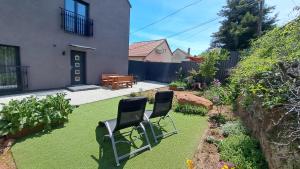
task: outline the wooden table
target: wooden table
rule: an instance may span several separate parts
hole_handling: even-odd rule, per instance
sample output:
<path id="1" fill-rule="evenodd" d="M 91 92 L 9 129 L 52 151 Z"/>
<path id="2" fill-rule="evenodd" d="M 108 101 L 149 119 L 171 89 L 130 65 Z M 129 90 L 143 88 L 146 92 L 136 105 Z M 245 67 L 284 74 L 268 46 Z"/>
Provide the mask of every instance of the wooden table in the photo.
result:
<path id="1" fill-rule="evenodd" d="M 112 89 L 117 89 L 121 86 L 132 87 L 133 83 L 133 78 L 132 76 L 120 75 L 111 75 L 113 76 L 109 76 L 107 77 L 111 80 L 108 80 L 112 82 L 111 83 Z"/>

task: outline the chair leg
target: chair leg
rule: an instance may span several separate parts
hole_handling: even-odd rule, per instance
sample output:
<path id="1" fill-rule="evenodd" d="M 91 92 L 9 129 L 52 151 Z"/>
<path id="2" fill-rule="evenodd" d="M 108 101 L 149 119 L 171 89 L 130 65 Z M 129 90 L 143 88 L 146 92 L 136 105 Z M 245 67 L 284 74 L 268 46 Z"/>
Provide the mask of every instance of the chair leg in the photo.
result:
<path id="1" fill-rule="evenodd" d="M 155 135 L 156 139 L 160 138 L 163 137 L 161 138 L 168 136 L 172 134 L 177 134 L 178 133 L 177 129 L 173 120 L 169 114 L 168 114 L 165 116 L 160 118 L 158 122 L 158 125 L 160 125 L 160 121 L 163 120 L 165 120 L 166 116 L 172 124 L 172 125 L 174 129 L 174 130 L 163 134 L 157 135 Z"/>
<path id="2" fill-rule="evenodd" d="M 114 154 L 115 158 L 115 159 L 117 166 L 120 166 L 119 159 L 116 148 L 116 145 L 113 134 L 111 137 L 110 135 L 110 137 L 112 144 Z"/>
<path id="3" fill-rule="evenodd" d="M 108 123 L 107 121 L 105 124 L 108 130 L 110 139 L 111 139 L 112 146 L 114 154 L 115 159 L 117 166 L 120 166 L 118 154 L 117 153 L 116 144 L 113 133 L 112 132 Z"/>
<path id="4" fill-rule="evenodd" d="M 155 141 L 155 143 L 159 142 L 157 140 L 157 136 L 156 138 L 155 132 L 153 126 L 153 125 L 150 121 L 149 119 L 148 123 L 149 121 L 150 128 Z"/>
<path id="5" fill-rule="evenodd" d="M 175 132 L 177 135 L 178 132 L 174 122 L 170 115 L 168 114 L 167 116 L 171 122 L 173 126 L 174 130 L 174 134 Z"/>
<path id="6" fill-rule="evenodd" d="M 151 147 L 150 142 L 145 129 L 144 125 L 141 123 L 140 122 L 140 127 L 141 127 L 143 131 L 143 136 L 144 134 L 146 139 L 147 145 L 133 151 L 127 154 L 120 156 L 118 155 L 117 151 L 116 144 L 121 142 L 122 141 L 117 142 L 115 141 L 114 134 L 111 129 L 108 123 L 109 122 L 105 122 L 105 125 L 107 129 L 109 134 L 108 135 L 110 138 L 112 145 L 113 150 L 116 163 L 117 166 L 120 166 L 120 160 L 121 160 L 127 157 L 130 157 L 135 154 L 139 152 L 148 148 L 150 151 L 151 149 Z M 131 130 L 130 134 L 132 132 Z M 135 129 L 137 128 L 132 128 Z"/>
<path id="7" fill-rule="evenodd" d="M 149 139 L 144 126 L 141 122 L 140 125 L 142 129 L 146 139 L 148 146 L 149 150 L 151 150 L 151 147 Z"/>

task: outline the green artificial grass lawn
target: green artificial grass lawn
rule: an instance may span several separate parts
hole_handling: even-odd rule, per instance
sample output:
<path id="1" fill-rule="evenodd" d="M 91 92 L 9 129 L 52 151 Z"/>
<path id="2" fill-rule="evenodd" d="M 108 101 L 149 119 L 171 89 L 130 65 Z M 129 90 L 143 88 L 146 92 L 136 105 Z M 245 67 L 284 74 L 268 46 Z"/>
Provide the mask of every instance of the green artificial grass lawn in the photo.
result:
<path id="1" fill-rule="evenodd" d="M 115 99 L 106 100 L 79 106 L 69 118 L 69 122 L 63 127 L 54 130 L 49 133 L 40 133 L 18 141 L 12 148 L 13 155 L 18 169 L 105 169 L 117 168 L 115 162 L 110 140 L 108 138 L 101 144 L 102 136 L 106 132 L 105 128 L 98 127 L 98 122 L 116 117 L 118 101 L 122 98 L 113 98 Z M 160 140 L 156 145 L 147 125 L 146 126 L 152 149 L 151 151 L 144 151 L 129 159 L 121 161 L 121 166 L 118 168 L 139 169 L 182 169 L 186 168 L 186 160 L 191 159 L 198 145 L 199 141 L 207 126 L 207 117 L 186 115 L 171 112 L 171 114 L 174 120 L 179 133 Z M 119 154 L 128 153 L 133 147 L 126 143 L 122 143 L 117 146 Z M 171 124 L 166 121 L 162 124 L 165 130 L 171 129 Z M 141 146 L 143 142 L 142 140 L 135 140 L 136 146 Z M 151 104 L 146 107 L 151 110 Z M 137 136 L 137 131 L 132 134 Z"/>

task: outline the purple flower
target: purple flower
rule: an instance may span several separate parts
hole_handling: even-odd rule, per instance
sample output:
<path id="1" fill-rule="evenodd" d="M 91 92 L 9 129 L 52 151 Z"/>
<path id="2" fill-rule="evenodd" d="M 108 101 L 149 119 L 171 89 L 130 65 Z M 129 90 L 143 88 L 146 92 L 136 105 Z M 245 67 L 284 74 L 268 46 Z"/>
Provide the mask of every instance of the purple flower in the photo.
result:
<path id="1" fill-rule="evenodd" d="M 221 82 L 217 79 L 214 79 L 213 84 L 215 87 L 220 87 L 221 86 Z"/>

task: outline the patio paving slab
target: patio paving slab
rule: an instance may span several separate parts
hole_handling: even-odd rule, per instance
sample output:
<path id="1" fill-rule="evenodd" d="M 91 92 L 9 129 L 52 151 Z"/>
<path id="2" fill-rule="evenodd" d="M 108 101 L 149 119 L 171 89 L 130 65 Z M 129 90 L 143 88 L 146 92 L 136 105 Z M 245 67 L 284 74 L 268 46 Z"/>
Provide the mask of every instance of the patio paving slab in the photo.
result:
<path id="1" fill-rule="evenodd" d="M 35 92 L 21 94 L 2 96 L 0 98 L 0 103 L 4 103 L 5 104 L 9 102 L 9 101 L 13 99 L 15 100 L 19 100 L 23 99 L 27 97 L 34 96 L 40 98 L 42 98 L 48 95 L 54 95 L 58 93 L 65 93 L 67 98 L 71 99 L 71 104 L 74 105 L 78 105 L 95 102 L 98 101 L 112 98 L 127 95 L 133 92 L 136 92 L 150 90 L 159 88 L 167 86 L 167 84 L 155 82 L 147 81 L 143 81 L 145 82 L 139 82 L 135 85 L 133 85 L 133 88 L 125 88 L 117 90 L 112 90 L 109 88 L 100 87 L 99 89 L 90 90 L 86 91 L 71 92 L 66 89 L 56 90 L 51 90 Z M 1 106 L 0 104 L 0 108 L 1 110 Z"/>

